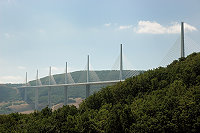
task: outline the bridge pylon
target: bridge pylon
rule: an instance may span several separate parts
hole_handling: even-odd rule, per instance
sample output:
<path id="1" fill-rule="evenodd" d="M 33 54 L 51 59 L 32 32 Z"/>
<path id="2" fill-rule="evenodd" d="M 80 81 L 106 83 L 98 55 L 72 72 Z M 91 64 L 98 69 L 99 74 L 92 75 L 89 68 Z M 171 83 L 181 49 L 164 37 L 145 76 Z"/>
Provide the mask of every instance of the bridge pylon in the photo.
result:
<path id="1" fill-rule="evenodd" d="M 185 57 L 184 43 L 184 22 L 181 22 L 181 57 Z"/>
<path id="2" fill-rule="evenodd" d="M 122 44 L 120 44 L 120 71 L 119 80 L 121 81 L 123 77 L 123 61 L 122 48 Z"/>
<path id="3" fill-rule="evenodd" d="M 87 81 L 85 82 L 89 83 L 90 79 L 89 74 L 89 54 L 87 57 Z M 90 93 L 90 85 L 88 84 L 86 84 L 86 98 L 89 97 Z"/>

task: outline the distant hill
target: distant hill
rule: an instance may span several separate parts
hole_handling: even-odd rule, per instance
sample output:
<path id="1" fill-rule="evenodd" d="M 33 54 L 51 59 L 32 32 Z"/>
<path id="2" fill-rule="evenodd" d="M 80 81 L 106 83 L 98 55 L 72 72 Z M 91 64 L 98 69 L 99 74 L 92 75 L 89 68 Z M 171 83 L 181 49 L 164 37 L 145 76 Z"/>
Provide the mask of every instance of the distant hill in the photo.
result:
<path id="1" fill-rule="evenodd" d="M 19 89 L 19 91 L 18 95 L 14 89 L 14 88 L 18 86 L 22 86 L 22 84 L 7 84 L 2 87 L 0 85 L 0 92 L 2 88 L 2 93 L 0 93 L 0 100 L 3 101 L 9 101 L 13 100 L 17 101 L 25 99 L 24 98 L 24 89 Z M 115 70 L 103 70 L 101 71 L 94 71 L 90 72 L 90 81 L 99 81 L 118 80 L 119 78 L 119 71 Z M 69 87 L 68 92 L 68 96 L 70 99 L 68 101 L 69 103 L 76 102 L 70 98 L 86 98 L 85 97 L 85 86 L 80 86 L 78 87 Z M 52 88 L 52 97 L 51 95 L 53 105 L 61 103 L 65 102 L 64 101 L 64 96 L 63 91 L 64 93 L 64 88 L 62 87 L 55 87 L 57 88 Z M 70 83 L 73 81 L 69 78 L 71 77 L 75 83 L 80 82 L 86 82 L 86 71 L 78 71 L 70 73 L 68 82 Z M 40 89 L 39 90 L 39 107 L 40 109 L 45 108 L 48 102 L 48 88 L 42 88 Z M 35 93 L 35 89 L 31 88 L 30 88 L 28 89 L 27 90 L 27 102 L 34 110 Z M 124 79 L 133 75 L 137 75 L 144 72 L 145 71 L 141 71 L 135 70 L 136 71 L 130 70 L 124 70 L 123 73 Z M 64 80 L 64 74 L 58 74 L 53 76 L 57 84 L 61 84 L 65 83 Z M 92 86 L 91 87 L 91 94 L 98 91 L 103 87 L 105 86 L 101 85 L 94 85 Z M 48 85 L 49 83 L 49 78 L 48 76 L 40 79 L 42 84 L 44 85 Z M 29 81 L 30 85 L 35 86 L 35 81 Z M 6 104 L 9 105 L 11 104 Z"/>
<path id="2" fill-rule="evenodd" d="M 14 100 L 15 101 L 22 99 L 21 97 L 18 89 L 14 87 L 11 87 L 11 84 L 6 84 L 8 85 L 0 85 L 0 114 L 5 113 L 10 113 L 13 111 L 7 107 L 10 106 Z"/>
<path id="3" fill-rule="evenodd" d="M 8 87 L 11 85 L 8 84 L 6 85 L 0 85 L 0 102 L 14 101 L 19 99 L 20 97 L 20 95 L 17 89 L 18 88 L 12 87 Z"/>

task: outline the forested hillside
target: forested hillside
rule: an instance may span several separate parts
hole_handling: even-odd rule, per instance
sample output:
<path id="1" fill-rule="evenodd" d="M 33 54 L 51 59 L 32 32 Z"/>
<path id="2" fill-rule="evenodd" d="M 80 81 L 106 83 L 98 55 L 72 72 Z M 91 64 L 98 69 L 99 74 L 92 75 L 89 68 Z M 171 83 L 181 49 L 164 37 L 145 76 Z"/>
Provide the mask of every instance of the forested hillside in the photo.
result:
<path id="1" fill-rule="evenodd" d="M 46 108 L 41 111 L 37 111 L 28 115 L 13 113 L 9 115 L 0 115 L 0 131 L 5 132 L 9 132 L 13 131 L 20 132 L 113 132 L 170 132 L 199 132 L 200 130 L 200 74 L 200 53 L 194 53 L 186 58 L 182 58 L 173 62 L 165 68 L 161 67 L 146 72 L 135 77 L 130 78 L 125 81 L 109 87 L 102 88 L 99 92 L 95 93 L 83 102 L 78 109 L 74 106 L 64 106 L 56 111 Z"/>

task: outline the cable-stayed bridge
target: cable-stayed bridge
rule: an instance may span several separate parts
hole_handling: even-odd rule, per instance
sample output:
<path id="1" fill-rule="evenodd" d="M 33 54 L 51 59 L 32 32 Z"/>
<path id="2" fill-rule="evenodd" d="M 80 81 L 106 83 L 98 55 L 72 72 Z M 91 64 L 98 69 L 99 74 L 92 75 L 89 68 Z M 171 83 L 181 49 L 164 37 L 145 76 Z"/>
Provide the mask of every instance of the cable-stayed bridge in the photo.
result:
<path id="1" fill-rule="evenodd" d="M 63 79 L 64 77 L 64 83 L 60 84 L 56 84 L 56 82 L 53 75 L 51 73 L 51 68 L 50 66 L 49 73 L 47 84 L 42 84 L 42 83 L 39 77 L 39 73 L 37 69 L 35 84 L 34 86 L 31 86 L 27 79 L 27 71 L 26 74 L 26 83 L 24 84 L 25 85 L 17 88 L 23 88 L 24 90 L 24 100 L 27 101 L 27 89 L 30 88 L 34 88 L 35 90 L 35 107 L 36 111 L 38 109 L 39 95 L 39 89 L 46 88 L 48 88 L 48 106 L 51 107 L 51 92 L 52 88 L 59 87 L 64 87 L 64 105 L 68 104 L 68 91 L 69 87 L 74 86 L 85 86 L 86 88 L 85 95 L 86 93 L 86 99 L 90 94 L 92 84 L 93 85 L 111 85 L 124 80 L 125 79 L 129 77 L 135 76 L 141 73 L 140 71 L 132 70 L 123 70 L 123 60 L 122 47 L 122 43 L 120 46 L 120 58 L 119 63 L 120 69 L 116 72 L 119 72 L 118 76 L 119 77 L 113 80 L 105 80 L 101 81 L 95 71 L 91 71 L 90 69 L 89 54 L 87 57 L 87 64 L 86 75 L 80 75 L 80 79 L 81 81 L 75 82 L 70 73 L 68 73 L 68 66 L 66 61 L 66 65 L 65 72 Z M 86 81 L 84 82 L 80 82 L 84 79 L 86 79 Z M 85 76 L 87 77 L 82 77 Z"/>
<path id="2" fill-rule="evenodd" d="M 87 57 L 87 68 L 85 72 L 87 74 L 83 75 L 86 77 L 79 76 L 86 79 L 85 82 L 74 82 L 74 80 L 68 71 L 67 67 L 67 63 L 66 62 L 66 67 L 64 77 L 63 75 L 64 81 L 64 83 L 60 84 L 56 84 L 54 77 L 51 73 L 51 68 L 50 66 L 48 80 L 46 84 L 42 84 L 42 83 L 38 75 L 38 69 L 37 71 L 35 83 L 34 87 L 33 85 L 31 86 L 27 80 L 27 72 L 26 75 L 26 82 L 24 86 L 18 87 L 19 88 L 23 88 L 24 90 L 24 99 L 26 102 L 27 98 L 27 89 L 30 88 L 34 88 L 35 90 L 35 107 L 36 111 L 38 109 L 39 89 L 46 88 L 48 88 L 48 106 L 51 107 L 51 94 L 52 88 L 57 87 L 64 87 L 64 93 L 63 91 L 64 97 L 64 105 L 68 104 L 68 91 L 69 87 L 74 86 L 85 86 L 86 90 L 85 91 L 86 99 L 90 94 L 92 84 L 93 85 L 109 85 L 114 84 L 121 81 L 124 81 L 124 79 L 140 74 L 140 72 L 132 70 L 128 71 L 124 70 L 123 67 L 123 60 L 122 47 L 122 43 L 120 46 L 120 54 L 119 61 L 116 63 L 119 64 L 118 76 L 119 77 L 114 80 L 108 80 L 100 81 L 96 73 L 95 72 L 90 70 L 89 55 Z M 184 56 L 189 53 L 186 53 L 185 54 L 185 49 L 190 52 L 190 53 L 196 51 L 191 49 L 191 45 L 195 45 L 197 46 L 189 37 L 189 41 L 185 41 L 190 45 L 186 47 L 185 48 L 184 29 L 184 24 L 182 21 L 181 26 L 181 36 L 177 40 L 173 46 L 169 51 L 167 55 L 162 61 L 160 64 L 165 66 L 175 59 L 177 59 L 180 57 L 186 57 Z M 200 51 L 199 47 L 196 47 L 197 51 Z"/>
<path id="3" fill-rule="evenodd" d="M 188 34 L 184 34 L 184 24 L 182 21 L 181 26 L 181 33 L 179 37 L 175 40 L 175 42 L 168 51 L 165 56 L 159 64 L 159 66 L 165 66 L 169 64 L 173 61 L 178 59 L 182 57 L 185 57 L 190 54 L 194 52 L 200 52 L 200 44 L 196 42 L 188 36 L 186 35 Z"/>

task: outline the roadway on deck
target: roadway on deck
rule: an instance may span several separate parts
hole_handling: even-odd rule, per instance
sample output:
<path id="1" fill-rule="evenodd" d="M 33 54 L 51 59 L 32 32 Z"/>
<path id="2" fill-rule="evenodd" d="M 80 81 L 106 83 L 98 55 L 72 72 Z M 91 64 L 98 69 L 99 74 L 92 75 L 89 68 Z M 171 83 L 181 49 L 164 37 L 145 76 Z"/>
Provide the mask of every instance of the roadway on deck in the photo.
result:
<path id="1" fill-rule="evenodd" d="M 55 87 L 70 86 L 74 86 L 89 85 L 94 85 L 107 84 L 111 84 L 116 83 L 121 81 L 121 82 L 125 80 L 114 80 L 112 81 L 107 81 L 93 82 L 78 83 L 66 84 L 62 84 L 48 85 L 34 86 L 26 86 L 16 87 L 19 88 L 36 88 L 51 87 Z"/>

